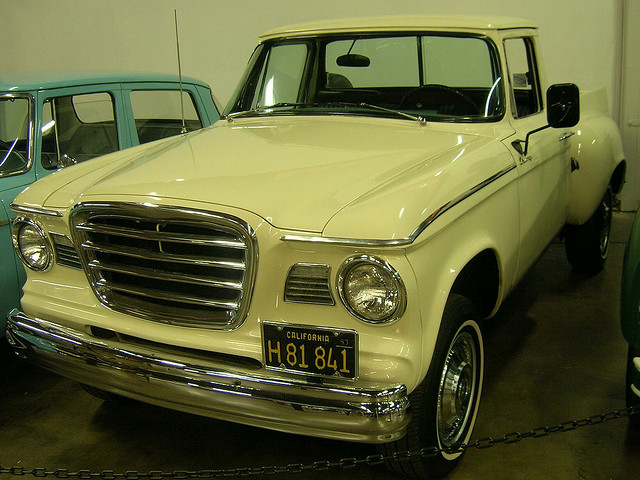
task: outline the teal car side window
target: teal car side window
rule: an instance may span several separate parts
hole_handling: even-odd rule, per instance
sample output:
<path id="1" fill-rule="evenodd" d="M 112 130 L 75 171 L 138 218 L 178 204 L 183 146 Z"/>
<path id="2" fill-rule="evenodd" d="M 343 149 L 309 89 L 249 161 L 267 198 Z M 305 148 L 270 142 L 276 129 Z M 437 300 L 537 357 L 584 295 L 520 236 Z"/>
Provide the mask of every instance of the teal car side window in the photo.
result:
<path id="1" fill-rule="evenodd" d="M 52 170 L 84 161 L 99 156 L 119 150 L 114 101 L 110 94 L 105 92 L 50 98 L 43 103 L 43 118 L 41 132 L 41 162 L 44 169 Z"/>
<path id="2" fill-rule="evenodd" d="M 188 91 L 170 90 L 135 90 L 131 92 L 130 97 L 138 139 L 141 144 L 179 134 L 184 130 L 188 132 L 203 128 L 203 123 L 192 95 Z"/>

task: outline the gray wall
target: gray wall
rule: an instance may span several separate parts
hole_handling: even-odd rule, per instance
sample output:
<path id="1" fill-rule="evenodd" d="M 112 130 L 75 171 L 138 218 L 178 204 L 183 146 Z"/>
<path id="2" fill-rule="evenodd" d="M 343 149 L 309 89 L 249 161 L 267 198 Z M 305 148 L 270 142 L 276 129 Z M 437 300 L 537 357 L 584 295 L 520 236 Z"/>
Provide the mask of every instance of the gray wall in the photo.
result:
<path id="1" fill-rule="evenodd" d="M 109 70 L 176 71 L 177 67 L 174 27 L 174 9 L 178 14 L 183 72 L 203 79 L 211 85 L 221 103 L 226 103 L 261 32 L 274 27 L 310 20 L 357 16 L 405 14 L 473 14 L 519 16 L 540 25 L 541 48 L 550 82 L 573 81 L 585 89 L 606 85 L 611 99 L 616 82 L 617 44 L 617 0 L 538 0 L 534 1 L 504 0 L 459 0 L 447 2 L 424 0 L 177 0 L 0 0 L 0 38 L 4 53 L 0 71 L 79 70 Z"/>
<path id="2" fill-rule="evenodd" d="M 432 0 L 16 0 L 0 0 L 0 44 L 3 48 L 0 72 L 56 70 L 127 70 L 177 72 L 174 9 L 178 14 L 183 73 L 200 78 L 212 86 L 217 103 L 222 107 L 228 100 L 261 33 L 274 27 L 303 21 L 343 17 L 410 14 L 458 14 L 514 16 L 527 19 L 540 26 L 540 48 L 550 83 L 572 81 L 585 90 L 604 86 L 607 90 L 612 117 L 626 125 L 626 118 L 639 119 L 640 99 L 624 109 L 620 108 L 622 84 L 632 85 L 625 70 L 628 63 L 622 53 L 624 33 L 640 28 L 640 19 L 622 17 L 637 0 L 451 0 L 447 2 Z M 628 134 L 624 131 L 633 172 L 640 171 L 637 148 L 639 129 L 634 127 Z M 627 209 L 635 209 L 640 201 L 640 183 L 629 177 L 626 189 Z M 628 95 L 622 95 L 623 101 L 629 103 Z"/>

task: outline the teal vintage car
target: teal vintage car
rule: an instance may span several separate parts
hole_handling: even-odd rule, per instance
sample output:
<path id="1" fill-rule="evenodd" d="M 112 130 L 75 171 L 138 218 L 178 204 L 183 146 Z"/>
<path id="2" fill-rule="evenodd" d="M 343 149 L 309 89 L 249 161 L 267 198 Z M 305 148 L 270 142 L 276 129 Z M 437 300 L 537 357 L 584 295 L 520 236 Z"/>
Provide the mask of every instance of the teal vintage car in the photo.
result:
<path id="1" fill-rule="evenodd" d="M 0 338 L 4 337 L 7 313 L 19 304 L 20 290 L 25 278 L 24 268 L 16 257 L 12 246 L 10 226 L 13 216 L 9 207 L 15 196 L 33 182 L 59 169 L 105 154 L 207 126 L 220 118 L 209 86 L 201 81 L 176 75 L 141 73 L 49 73 L 0 74 L 0 293 Z"/>
<path id="2" fill-rule="evenodd" d="M 621 304 L 620 309 L 622 332 L 629 345 L 627 356 L 626 381 L 626 402 L 628 407 L 634 406 L 640 406 L 640 213 L 635 218 L 625 252 L 621 288 Z M 633 415 L 630 419 L 636 426 L 640 426 L 640 415 Z"/>

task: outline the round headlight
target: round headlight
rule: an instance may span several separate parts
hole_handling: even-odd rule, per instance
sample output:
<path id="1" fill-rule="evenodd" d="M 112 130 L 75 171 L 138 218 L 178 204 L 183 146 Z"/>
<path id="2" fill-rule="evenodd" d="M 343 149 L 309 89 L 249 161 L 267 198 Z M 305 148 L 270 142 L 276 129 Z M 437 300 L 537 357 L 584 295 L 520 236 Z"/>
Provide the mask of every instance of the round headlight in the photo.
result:
<path id="1" fill-rule="evenodd" d="M 373 257 L 364 256 L 350 258 L 343 265 L 338 280 L 338 287 L 340 296 L 347 309 L 354 315 L 365 322 L 376 323 L 390 322 L 400 317 L 404 312 L 406 304 L 406 294 L 403 282 L 395 270 L 385 262 Z"/>
<path id="2" fill-rule="evenodd" d="M 19 219 L 13 224 L 13 242 L 17 252 L 25 265 L 34 270 L 40 271 L 45 270 L 51 265 L 53 258 L 53 251 L 48 238 L 40 226 L 31 220 Z"/>

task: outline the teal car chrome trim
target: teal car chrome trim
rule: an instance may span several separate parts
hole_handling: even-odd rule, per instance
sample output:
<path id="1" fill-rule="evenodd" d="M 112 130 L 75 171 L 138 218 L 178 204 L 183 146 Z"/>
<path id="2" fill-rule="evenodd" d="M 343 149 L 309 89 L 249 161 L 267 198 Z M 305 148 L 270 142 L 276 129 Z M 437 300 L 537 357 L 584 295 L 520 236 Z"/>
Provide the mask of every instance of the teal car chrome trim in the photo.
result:
<path id="1" fill-rule="evenodd" d="M 262 427 L 335 439 L 376 443 L 397 439 L 404 435 L 410 416 L 408 412 L 409 400 L 405 385 L 376 383 L 367 388 L 336 384 L 310 383 L 305 376 L 265 374 L 263 369 L 245 365 L 241 362 L 225 362 L 194 356 L 150 355 L 136 349 L 136 344 L 115 340 L 105 340 L 13 310 L 8 316 L 7 337 L 17 354 L 51 371 L 60 373 L 77 381 L 113 391 L 125 396 L 164 406 L 170 405 L 188 412 Z"/>
<path id="2" fill-rule="evenodd" d="M 447 211 L 490 184 L 516 168 L 517 168 L 515 163 L 506 167 L 501 171 L 493 175 L 477 185 L 442 206 L 436 210 L 425 220 L 406 238 L 392 239 L 359 239 L 328 237 L 324 237 L 313 235 L 284 235 L 279 239 L 283 241 L 328 244 L 347 246 L 382 247 L 391 247 L 406 246 L 412 244 L 423 231 L 433 222 Z"/>
<path id="3" fill-rule="evenodd" d="M 56 217 L 61 217 L 64 215 L 60 212 L 55 210 L 42 208 L 30 207 L 26 207 L 21 205 L 17 205 L 12 203 L 10 207 L 14 212 L 19 213 L 26 213 L 42 215 Z"/>
<path id="4" fill-rule="evenodd" d="M 28 102 L 28 122 L 27 133 L 28 137 L 27 146 L 28 149 L 26 163 L 21 169 L 11 171 L 3 173 L 0 170 L 0 178 L 20 175 L 31 169 L 33 163 L 34 151 L 34 133 L 33 131 L 35 119 L 34 108 L 34 104 L 35 104 L 33 95 L 26 93 L 2 93 L 0 96 L 0 101 L 4 99 L 26 99 Z M 0 157 L 0 165 L 4 160 Z"/>
<path id="5" fill-rule="evenodd" d="M 138 72 L 117 71 L 111 72 L 79 71 L 60 71 L 58 72 L 33 72 L 3 73 L 0 82 L 0 90 L 14 92 L 83 86 L 110 84 L 126 84 L 135 82 L 146 83 L 163 83 L 168 82 L 177 83 L 181 80 L 178 74 L 168 73 Z M 192 77 L 182 75 L 182 83 L 198 85 L 209 88 L 205 82 Z"/>

